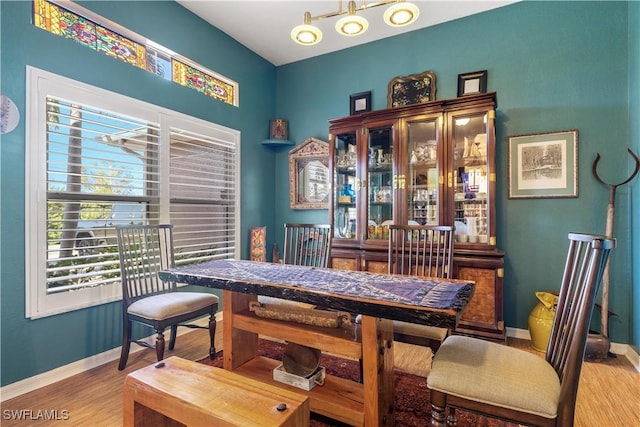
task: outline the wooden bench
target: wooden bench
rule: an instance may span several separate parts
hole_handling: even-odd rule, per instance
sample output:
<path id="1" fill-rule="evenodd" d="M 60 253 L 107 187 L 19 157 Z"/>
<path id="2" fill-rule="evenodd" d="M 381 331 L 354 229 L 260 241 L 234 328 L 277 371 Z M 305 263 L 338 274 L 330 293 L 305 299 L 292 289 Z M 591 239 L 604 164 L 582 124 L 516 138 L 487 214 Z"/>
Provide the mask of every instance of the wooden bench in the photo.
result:
<path id="1" fill-rule="evenodd" d="M 233 426 L 309 426 L 309 400 L 306 396 L 235 374 L 231 372 L 176 357 L 171 357 L 164 360 L 164 365 L 160 367 L 152 365 L 133 372 L 126 377 L 124 385 L 124 426 Z"/>

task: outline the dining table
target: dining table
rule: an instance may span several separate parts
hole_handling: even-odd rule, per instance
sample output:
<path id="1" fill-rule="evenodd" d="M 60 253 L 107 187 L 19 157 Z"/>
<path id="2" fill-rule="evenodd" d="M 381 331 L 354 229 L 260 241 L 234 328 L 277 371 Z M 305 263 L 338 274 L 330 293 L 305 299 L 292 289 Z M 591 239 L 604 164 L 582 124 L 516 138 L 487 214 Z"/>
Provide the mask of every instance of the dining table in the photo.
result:
<path id="1" fill-rule="evenodd" d="M 223 368 L 268 383 L 291 389 L 309 396 L 311 411 L 351 425 L 380 426 L 394 426 L 393 341 L 393 320 L 454 329 L 474 293 L 474 281 L 464 280 L 396 275 L 230 259 L 223 259 L 176 267 L 158 273 L 162 280 L 222 290 L 223 324 Z M 273 370 L 280 368 L 281 362 L 259 356 L 259 338 L 264 336 L 315 348 L 348 359 L 359 360 L 361 364 L 361 381 L 353 381 L 327 374 L 323 384 L 305 391 L 274 380 Z M 258 300 L 259 294 L 286 301 L 306 303 L 316 307 L 356 314 L 361 321 L 330 328 L 276 319 L 260 318 L 248 308 Z"/>

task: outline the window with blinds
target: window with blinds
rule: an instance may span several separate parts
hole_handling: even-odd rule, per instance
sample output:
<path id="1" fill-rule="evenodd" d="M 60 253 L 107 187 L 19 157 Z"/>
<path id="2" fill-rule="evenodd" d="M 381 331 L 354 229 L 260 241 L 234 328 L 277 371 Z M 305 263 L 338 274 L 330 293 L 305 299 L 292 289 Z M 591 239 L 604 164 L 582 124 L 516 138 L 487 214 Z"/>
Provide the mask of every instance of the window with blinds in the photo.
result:
<path id="1" fill-rule="evenodd" d="M 170 217 L 174 227 L 174 243 L 176 264 L 181 265 L 217 259 L 233 258 L 236 250 L 235 228 L 235 218 L 239 217 L 234 200 L 236 200 L 235 181 L 235 160 L 238 155 L 235 144 L 172 128 L 170 132 L 170 166 L 169 181 Z"/>
<path id="2" fill-rule="evenodd" d="M 29 67 L 28 72 L 27 159 L 27 317 L 39 317 L 116 300 L 121 296 L 119 264 L 115 225 L 174 223 L 176 261 L 180 265 L 237 257 L 239 228 L 239 192 L 236 186 L 239 181 L 239 132 L 83 84 Z"/>

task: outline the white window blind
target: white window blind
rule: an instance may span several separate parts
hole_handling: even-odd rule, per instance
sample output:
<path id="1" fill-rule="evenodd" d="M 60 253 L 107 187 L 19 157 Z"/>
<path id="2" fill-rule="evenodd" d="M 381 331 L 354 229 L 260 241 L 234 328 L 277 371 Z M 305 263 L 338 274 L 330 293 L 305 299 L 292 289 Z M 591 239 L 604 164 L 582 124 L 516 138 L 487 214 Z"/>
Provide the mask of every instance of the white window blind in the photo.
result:
<path id="1" fill-rule="evenodd" d="M 158 125 L 75 102 L 47 97 L 47 266 L 47 293 L 59 292 L 119 282 L 119 267 L 115 226 L 121 224 L 157 223 L 159 219 Z"/>
<path id="2" fill-rule="evenodd" d="M 237 148 L 235 144 L 186 131 L 187 130 L 172 128 L 170 135 L 170 215 L 174 228 L 174 241 L 177 265 L 220 259 L 233 258 L 236 248 L 235 225 L 238 215 L 235 204 L 236 196 L 234 183 L 238 172 L 236 168 Z"/>
<path id="3" fill-rule="evenodd" d="M 27 316 L 34 318 L 112 301 L 121 297 L 119 265 L 115 225 L 174 223 L 176 255 L 178 265 L 239 256 L 239 132 L 32 68 L 28 67 L 26 214 L 26 238 Z"/>

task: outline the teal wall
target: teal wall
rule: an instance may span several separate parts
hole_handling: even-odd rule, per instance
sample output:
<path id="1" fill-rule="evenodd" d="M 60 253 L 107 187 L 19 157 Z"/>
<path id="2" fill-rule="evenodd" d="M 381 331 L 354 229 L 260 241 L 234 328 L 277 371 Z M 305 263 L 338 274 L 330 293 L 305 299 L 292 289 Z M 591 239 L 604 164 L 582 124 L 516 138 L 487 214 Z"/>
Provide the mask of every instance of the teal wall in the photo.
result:
<path id="1" fill-rule="evenodd" d="M 630 2 L 629 7 L 629 111 L 631 149 L 636 153 L 640 153 L 640 2 Z M 632 200 L 631 211 L 631 231 L 634 236 L 631 251 L 631 261 L 633 272 L 633 287 L 631 296 L 628 300 L 631 313 L 630 341 L 636 352 L 640 352 L 640 230 L 640 180 L 636 178 L 631 187 Z"/>
<path id="2" fill-rule="evenodd" d="M 349 115 L 349 94 L 371 90 L 373 110 L 386 108 L 387 84 L 391 78 L 429 70 L 436 72 L 438 100 L 457 96 L 457 74 L 488 69 L 488 91 L 496 91 L 498 96 L 497 127 L 497 244 L 506 251 L 504 286 L 504 318 L 507 326 L 526 329 L 528 316 L 535 303 L 534 291 L 558 288 L 566 256 L 568 231 L 605 233 L 608 189 L 597 182 L 591 174 L 591 165 L 598 151 L 602 156 L 598 170 L 609 182 L 618 182 L 626 178 L 631 165 L 625 149 L 632 145 L 638 153 L 638 96 L 634 97 L 635 115 L 630 116 L 629 97 L 630 86 L 638 90 L 638 7 L 624 2 L 523 2 L 462 19 L 277 68 L 277 114 L 290 120 L 293 140 L 299 143 L 309 136 L 327 139 L 327 119 Z M 579 129 L 579 198 L 511 200 L 507 198 L 507 136 L 563 130 Z M 612 257 L 610 307 L 618 316 L 610 321 L 611 336 L 614 342 L 638 344 L 638 272 L 632 285 L 632 244 L 638 260 L 638 177 L 631 184 L 618 189 L 616 200 L 615 235 L 618 239 L 618 247 Z M 301 218 L 319 222 L 328 221 L 327 211 L 309 211 L 302 215 L 289 210 L 285 193 L 278 193 L 277 218 L 293 222 Z M 286 188 L 285 152 L 278 156 L 277 183 Z M 636 215 L 632 223 L 632 193 Z M 593 326 L 599 330 L 599 314 Z M 630 134 L 633 125 L 633 143 Z"/>
<path id="3" fill-rule="evenodd" d="M 82 2 L 84 7 L 238 82 L 241 88 L 239 109 L 228 105 L 91 50 L 78 44 L 34 27 L 31 23 L 31 1 L 4 1 L 0 2 L 2 51 L 1 74 L 1 91 L 17 104 L 22 119 L 17 129 L 2 136 L 1 148 L 1 303 L 1 384 L 5 385 L 102 352 L 119 346 L 121 338 L 121 304 L 114 303 L 36 320 L 25 319 L 24 198 L 25 148 L 25 66 L 29 65 L 241 131 L 242 163 L 241 191 L 242 197 L 242 254 L 246 253 L 249 226 L 273 224 L 275 153 L 259 144 L 268 134 L 268 119 L 275 116 L 275 66 L 253 53 L 174 2 Z"/>
<path id="4" fill-rule="evenodd" d="M 282 222 L 327 222 L 327 210 L 294 211 L 289 209 L 287 149 L 271 150 L 258 144 L 266 137 L 268 118 L 283 117 L 290 121 L 290 138 L 298 144 L 309 136 L 327 140 L 328 119 L 348 115 L 349 94 L 372 90 L 374 110 L 386 107 L 386 85 L 391 78 L 431 69 L 437 74 L 437 99 L 456 97 L 458 73 L 488 69 L 488 90 L 498 92 L 497 138 L 498 190 L 498 246 L 506 251 L 504 307 L 508 327 L 526 328 L 526 319 L 534 304 L 533 291 L 557 288 L 566 251 L 566 234 L 570 231 L 604 232 L 608 191 L 591 177 L 590 168 L 597 151 L 603 155 L 600 171 L 609 181 L 620 181 L 630 169 L 625 149 L 629 146 L 640 152 L 639 111 L 640 8 L 636 2 L 525 2 L 373 43 L 276 68 L 173 2 L 83 2 L 83 6 L 241 83 L 240 108 L 231 107 L 31 26 L 31 2 L 1 1 L 0 5 L 2 52 L 0 91 L 15 101 L 24 120 L 25 66 L 30 65 L 242 131 L 242 254 L 246 254 L 248 227 L 267 224 L 269 244 L 282 241 Z M 32 321 L 24 318 L 24 174 L 25 132 L 23 119 L 17 129 L 3 136 L 0 146 L 1 296 L 1 385 L 5 385 L 120 346 L 120 306 L 115 303 Z M 573 129 L 579 129 L 579 199 L 508 200 L 506 189 L 506 138 L 510 135 Z M 611 321 L 611 339 L 620 343 L 640 344 L 640 273 L 632 268 L 639 255 L 639 179 L 617 191 L 615 233 L 620 243 L 613 256 L 611 307 L 619 316 Z"/>

